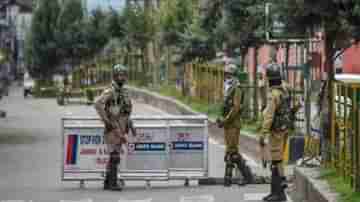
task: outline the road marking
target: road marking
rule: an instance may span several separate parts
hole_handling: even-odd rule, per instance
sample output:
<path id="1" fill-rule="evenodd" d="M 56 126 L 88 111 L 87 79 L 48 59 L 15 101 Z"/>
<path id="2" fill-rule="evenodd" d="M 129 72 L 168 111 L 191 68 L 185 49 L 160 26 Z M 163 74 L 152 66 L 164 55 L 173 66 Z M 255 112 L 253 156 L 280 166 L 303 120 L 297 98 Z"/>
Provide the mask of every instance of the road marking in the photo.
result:
<path id="1" fill-rule="evenodd" d="M 60 200 L 60 202 L 93 202 L 93 200 L 91 199 L 82 199 L 78 200 Z"/>
<path id="2" fill-rule="evenodd" d="M 152 198 L 148 198 L 150 199 L 137 200 L 133 200 L 121 199 L 117 202 L 152 202 Z"/>
<path id="3" fill-rule="evenodd" d="M 251 193 L 249 194 L 244 194 L 244 201 L 262 201 L 263 198 L 269 194 L 267 193 Z"/>
<path id="4" fill-rule="evenodd" d="M 1 200 L 0 202 L 27 202 L 24 200 Z"/>
<path id="5" fill-rule="evenodd" d="M 66 116 L 70 116 L 74 114 L 73 113 L 69 111 L 66 111 L 65 114 Z"/>
<path id="6" fill-rule="evenodd" d="M 250 194 L 244 194 L 244 201 L 262 201 L 263 198 L 269 194 L 270 193 L 252 193 Z M 293 202 L 291 198 L 287 195 L 289 194 L 286 194 L 287 198 L 287 202 Z"/>
<path id="7" fill-rule="evenodd" d="M 183 196 L 181 197 L 180 202 L 213 202 L 215 201 L 214 196 L 210 195 L 202 195 L 198 196 L 185 196 L 187 197 Z"/>

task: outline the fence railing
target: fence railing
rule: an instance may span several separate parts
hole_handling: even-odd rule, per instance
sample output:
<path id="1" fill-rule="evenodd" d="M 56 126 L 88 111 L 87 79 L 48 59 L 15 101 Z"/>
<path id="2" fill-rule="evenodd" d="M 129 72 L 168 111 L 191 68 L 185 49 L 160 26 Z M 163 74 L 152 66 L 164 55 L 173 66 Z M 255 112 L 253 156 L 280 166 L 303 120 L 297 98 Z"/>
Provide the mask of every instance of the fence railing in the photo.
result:
<path id="1" fill-rule="evenodd" d="M 192 62 L 194 63 L 189 63 L 185 65 L 185 70 L 184 81 L 188 90 L 189 95 L 194 98 L 202 101 L 209 104 L 213 104 L 217 103 L 222 102 L 223 98 L 224 69 L 224 66 L 222 65 L 204 63 Z"/>
<path id="2" fill-rule="evenodd" d="M 360 112 L 359 108 L 360 100 L 360 85 L 356 84 L 351 84 L 337 81 L 334 85 L 334 90 L 335 94 L 333 102 L 335 103 L 334 108 L 335 113 L 333 115 L 335 122 L 333 125 L 334 129 L 330 139 L 331 146 L 330 150 L 331 156 L 331 162 L 330 166 L 334 168 L 342 175 L 345 180 L 349 182 L 356 191 L 360 191 L 360 151 L 359 147 L 360 143 Z"/>

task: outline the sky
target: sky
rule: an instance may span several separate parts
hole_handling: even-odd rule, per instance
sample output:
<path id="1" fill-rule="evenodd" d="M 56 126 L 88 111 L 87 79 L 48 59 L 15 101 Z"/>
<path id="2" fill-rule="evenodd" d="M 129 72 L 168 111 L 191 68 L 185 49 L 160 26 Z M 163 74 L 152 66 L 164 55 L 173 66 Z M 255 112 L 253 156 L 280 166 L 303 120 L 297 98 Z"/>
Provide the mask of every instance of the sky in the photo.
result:
<path id="1" fill-rule="evenodd" d="M 123 0 L 87 0 L 87 5 L 88 11 L 90 11 L 100 6 L 103 8 L 109 8 L 109 6 L 113 7 L 115 9 L 119 9 L 124 6 L 125 1 Z"/>

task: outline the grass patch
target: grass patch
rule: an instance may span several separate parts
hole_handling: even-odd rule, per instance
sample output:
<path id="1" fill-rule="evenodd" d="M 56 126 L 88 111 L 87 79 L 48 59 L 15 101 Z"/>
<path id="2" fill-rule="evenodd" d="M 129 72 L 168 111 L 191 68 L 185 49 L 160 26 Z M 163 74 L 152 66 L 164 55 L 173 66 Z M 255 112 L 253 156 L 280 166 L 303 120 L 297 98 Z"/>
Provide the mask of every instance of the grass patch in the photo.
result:
<path id="1" fill-rule="evenodd" d="M 327 181 L 330 185 L 333 190 L 340 194 L 340 199 L 339 197 L 340 202 L 359 202 L 360 200 L 360 193 L 358 192 L 354 192 L 349 182 L 345 181 L 343 177 L 337 173 L 335 169 L 326 169 L 322 171 L 321 175 L 321 179 L 323 179 Z"/>
<path id="2" fill-rule="evenodd" d="M 174 98 L 183 103 L 187 105 L 194 110 L 208 115 L 210 117 L 208 118 L 216 119 L 219 115 L 220 117 L 222 105 L 220 104 L 209 104 L 203 101 L 192 98 L 188 96 L 184 96 L 177 90 L 175 86 L 169 86 L 171 85 L 167 86 L 162 86 L 158 89 L 156 91 L 160 94 L 165 96 Z"/>

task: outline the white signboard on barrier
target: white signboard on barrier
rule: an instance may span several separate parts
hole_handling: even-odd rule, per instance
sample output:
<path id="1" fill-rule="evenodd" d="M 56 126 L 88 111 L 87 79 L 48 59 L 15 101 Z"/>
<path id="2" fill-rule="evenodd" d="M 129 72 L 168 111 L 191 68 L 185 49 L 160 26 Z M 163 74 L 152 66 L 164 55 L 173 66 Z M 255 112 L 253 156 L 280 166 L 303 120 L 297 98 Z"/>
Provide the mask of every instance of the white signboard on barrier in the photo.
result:
<path id="1" fill-rule="evenodd" d="M 128 144 L 124 145 L 120 167 L 120 174 L 123 179 L 145 179 L 160 177 L 170 179 L 171 177 L 170 172 L 183 171 L 192 171 L 201 172 L 200 177 L 207 177 L 207 149 L 208 145 L 207 122 L 207 117 L 185 117 L 187 116 L 175 117 L 132 117 L 137 133 L 135 137 L 130 134 Z M 63 152 L 62 180 L 101 180 L 108 161 L 108 152 L 104 141 L 103 132 L 103 124 L 96 118 L 63 118 L 62 123 Z M 183 177 L 190 177 L 187 173 L 178 174 L 176 179 Z M 180 124 L 181 120 L 186 120 Z"/>
<path id="2" fill-rule="evenodd" d="M 150 126 L 142 126 L 136 127 L 137 133 L 137 137 L 130 136 L 129 138 L 128 151 L 126 157 L 126 170 L 161 170 L 166 171 L 168 166 L 167 164 L 168 160 L 168 154 L 169 152 L 167 144 L 169 137 L 166 125 L 160 126 Z"/>
<path id="3" fill-rule="evenodd" d="M 104 171 L 108 158 L 106 147 L 104 143 L 103 132 L 103 128 L 93 127 L 95 128 L 77 128 L 64 128 L 64 155 L 63 153 L 64 160 L 64 171 L 80 172 L 83 171 Z"/>
<path id="4" fill-rule="evenodd" d="M 176 125 L 171 125 L 170 134 L 171 132 L 170 139 L 171 148 L 170 155 L 170 166 L 169 164 L 170 169 L 187 169 L 194 168 L 199 169 L 204 167 L 206 155 L 203 155 L 206 148 L 206 142 L 204 134 L 204 129 L 202 125 L 189 125 L 191 124 L 186 125 L 184 124 L 180 125 Z"/>

